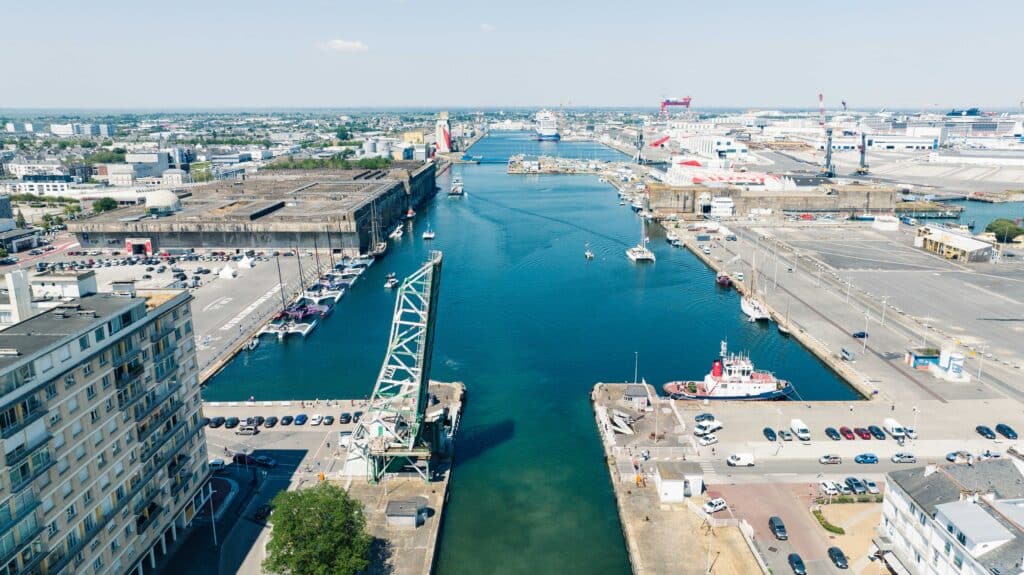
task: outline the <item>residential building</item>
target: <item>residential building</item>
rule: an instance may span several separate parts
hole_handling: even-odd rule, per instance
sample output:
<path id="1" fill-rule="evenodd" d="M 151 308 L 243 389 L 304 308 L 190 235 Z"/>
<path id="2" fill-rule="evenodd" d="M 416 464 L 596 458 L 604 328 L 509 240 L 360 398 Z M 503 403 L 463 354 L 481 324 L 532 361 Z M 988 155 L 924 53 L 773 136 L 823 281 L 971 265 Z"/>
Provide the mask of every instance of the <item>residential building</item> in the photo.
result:
<path id="1" fill-rule="evenodd" d="M 6 122 L 5 127 L 5 131 L 8 133 L 29 133 L 33 132 L 33 124 L 25 122 Z"/>
<path id="2" fill-rule="evenodd" d="M 146 574 L 156 566 L 156 558 L 181 536 L 210 494 L 190 308 L 191 295 L 185 291 L 129 292 L 120 294 L 91 294 L 68 301 L 0 332 L 0 445 L 4 458 L 0 482 L 0 574 Z"/>
<path id="3" fill-rule="evenodd" d="M 1024 572 L 1021 561 L 1024 556 L 1024 463 L 1014 457 L 939 466 L 932 465 L 887 473 L 880 533 L 874 542 L 882 559 L 894 573 L 921 575 L 1018 575 Z"/>

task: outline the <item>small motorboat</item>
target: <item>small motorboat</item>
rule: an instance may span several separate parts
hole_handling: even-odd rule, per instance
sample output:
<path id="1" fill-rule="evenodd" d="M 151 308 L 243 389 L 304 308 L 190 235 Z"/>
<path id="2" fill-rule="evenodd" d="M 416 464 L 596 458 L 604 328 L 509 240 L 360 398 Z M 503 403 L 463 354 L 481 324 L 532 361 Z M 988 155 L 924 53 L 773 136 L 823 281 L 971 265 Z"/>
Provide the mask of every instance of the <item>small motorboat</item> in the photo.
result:
<path id="1" fill-rule="evenodd" d="M 403 227 L 399 226 L 388 236 L 391 238 L 397 240 L 402 238 L 404 233 L 402 228 Z"/>
<path id="2" fill-rule="evenodd" d="M 398 286 L 399 282 L 394 272 L 390 272 L 392 273 L 387 274 L 386 279 L 384 286 L 387 290 L 393 289 Z"/>
<path id="3" fill-rule="evenodd" d="M 423 232 L 422 237 L 425 240 L 433 240 L 435 237 L 435 232 L 428 228 L 427 230 Z"/>
<path id="4" fill-rule="evenodd" d="M 588 260 L 593 260 L 594 258 L 594 252 L 590 249 L 589 244 L 586 244 L 585 258 Z"/>
<path id="5" fill-rule="evenodd" d="M 247 346 L 246 346 L 249 351 L 253 351 L 254 350 L 258 347 L 259 343 L 259 341 L 258 337 L 254 337 L 248 342 Z"/>
<path id="6" fill-rule="evenodd" d="M 411 207 L 407 210 L 406 215 L 406 219 L 412 219 L 415 217 L 416 213 Z"/>

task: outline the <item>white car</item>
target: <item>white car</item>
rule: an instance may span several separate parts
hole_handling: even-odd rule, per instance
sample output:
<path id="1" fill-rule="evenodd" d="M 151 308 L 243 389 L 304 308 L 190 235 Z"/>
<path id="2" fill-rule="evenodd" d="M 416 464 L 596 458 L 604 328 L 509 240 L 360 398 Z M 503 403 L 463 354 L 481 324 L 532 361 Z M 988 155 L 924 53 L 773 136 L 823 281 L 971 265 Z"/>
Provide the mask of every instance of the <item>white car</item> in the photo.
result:
<path id="1" fill-rule="evenodd" d="M 906 452 L 896 452 L 891 458 L 892 463 L 916 463 L 917 461 L 916 457 L 912 453 Z"/>
<path id="2" fill-rule="evenodd" d="M 322 424 L 324 418 L 322 414 L 314 414 L 310 420 L 310 425 L 315 426 Z"/>
<path id="3" fill-rule="evenodd" d="M 910 439 L 915 440 L 918 438 L 918 435 L 915 428 L 911 427 L 904 428 L 905 436 Z"/>
<path id="4" fill-rule="evenodd" d="M 702 446 L 707 446 L 719 443 L 717 438 L 714 434 L 710 434 L 699 438 L 698 443 Z"/>
<path id="5" fill-rule="evenodd" d="M 696 425 L 694 429 L 693 434 L 698 437 L 709 435 L 723 428 L 722 423 L 716 420 L 704 421 Z"/>
<path id="6" fill-rule="evenodd" d="M 343 430 L 338 432 L 338 443 L 339 447 L 348 447 L 351 440 L 352 435 L 352 431 L 347 430 Z"/>
<path id="7" fill-rule="evenodd" d="M 226 468 L 226 464 L 224 459 L 218 458 L 210 460 L 208 464 L 209 468 L 213 473 L 217 473 L 222 471 Z"/>
<path id="8" fill-rule="evenodd" d="M 862 481 L 869 494 L 879 494 L 879 488 L 875 482 L 867 479 L 863 479 Z"/>
<path id="9" fill-rule="evenodd" d="M 819 483 L 820 491 L 826 495 L 831 496 L 839 495 L 839 491 L 836 487 L 836 485 L 829 481 L 823 480 Z"/>
<path id="10" fill-rule="evenodd" d="M 704 504 L 703 509 L 706 513 L 711 514 L 720 511 L 724 510 L 728 507 L 726 501 L 722 498 L 716 498 L 710 500 Z"/>

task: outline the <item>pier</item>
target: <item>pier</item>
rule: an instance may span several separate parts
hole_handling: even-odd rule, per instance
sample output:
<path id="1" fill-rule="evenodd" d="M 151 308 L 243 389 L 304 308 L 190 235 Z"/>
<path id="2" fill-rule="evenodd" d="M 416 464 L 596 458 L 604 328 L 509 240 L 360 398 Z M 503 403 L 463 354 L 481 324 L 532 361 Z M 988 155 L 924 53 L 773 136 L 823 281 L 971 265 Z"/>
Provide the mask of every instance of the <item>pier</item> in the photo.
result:
<path id="1" fill-rule="evenodd" d="M 277 417 L 321 414 L 335 416 L 336 422 L 329 425 L 277 425 L 273 428 L 260 427 L 260 433 L 253 436 L 239 436 L 225 427 L 207 428 L 210 457 L 229 458 L 233 452 L 270 456 L 277 465 L 259 474 L 261 484 L 258 496 L 248 503 L 245 514 L 251 516 L 255 509 L 279 491 L 310 487 L 322 481 L 330 481 L 347 488 L 350 495 L 363 503 L 369 532 L 377 541 L 377 550 L 390 549 L 388 554 L 375 553 L 374 558 L 385 557 L 385 563 L 373 562 L 368 574 L 429 575 L 433 572 L 440 528 L 448 498 L 453 458 L 439 458 L 433 467 L 435 479 L 425 483 L 416 473 L 391 473 L 384 482 L 373 484 L 361 478 L 354 481 L 340 473 L 348 451 L 338 443 L 339 438 L 354 431 L 357 422 L 340 423 L 340 415 L 367 411 L 368 403 L 365 399 L 320 399 L 238 402 L 203 402 L 203 412 L 206 417 L 236 417 L 243 421 L 250 417 Z M 427 512 L 417 528 L 388 526 L 387 511 L 389 502 L 409 500 L 418 497 L 425 498 Z M 222 572 L 236 572 L 230 561 L 238 562 L 237 573 L 259 573 L 269 530 L 263 529 L 254 544 L 244 546 L 244 558 L 226 552 L 222 564 Z M 465 384 L 430 381 L 430 392 L 450 414 L 455 432 L 461 420 L 465 393 Z M 242 534 L 231 531 L 223 542 L 228 549 L 233 538 L 241 538 Z"/>
<path id="2" fill-rule="evenodd" d="M 601 174 L 624 164 L 597 160 L 573 159 L 549 156 L 542 156 L 531 158 L 524 155 L 517 155 L 509 157 L 507 170 L 507 174 Z"/>

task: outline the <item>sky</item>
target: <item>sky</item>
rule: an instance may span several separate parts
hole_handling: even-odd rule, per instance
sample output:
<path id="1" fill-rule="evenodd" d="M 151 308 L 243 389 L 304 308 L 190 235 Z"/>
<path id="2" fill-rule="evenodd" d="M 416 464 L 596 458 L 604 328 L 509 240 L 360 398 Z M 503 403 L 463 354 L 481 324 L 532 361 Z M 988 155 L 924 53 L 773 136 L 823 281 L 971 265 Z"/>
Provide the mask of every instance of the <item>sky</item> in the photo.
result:
<path id="1" fill-rule="evenodd" d="M 134 0 L 3 2 L 4 31 L 0 36 L 4 64 L 0 76 L 0 108 L 183 108 L 410 107 L 655 106 L 662 97 L 692 96 L 694 107 L 816 107 L 819 92 L 832 109 L 845 99 L 851 108 L 942 109 L 953 107 L 1016 108 L 1024 98 L 1020 23 L 1024 20 L 1024 1 L 1014 0 L 985 2 L 896 0 L 687 2 L 673 0 L 464 2 L 405 0 L 336 1 L 332 0 L 180 0 L 158 3 Z"/>

